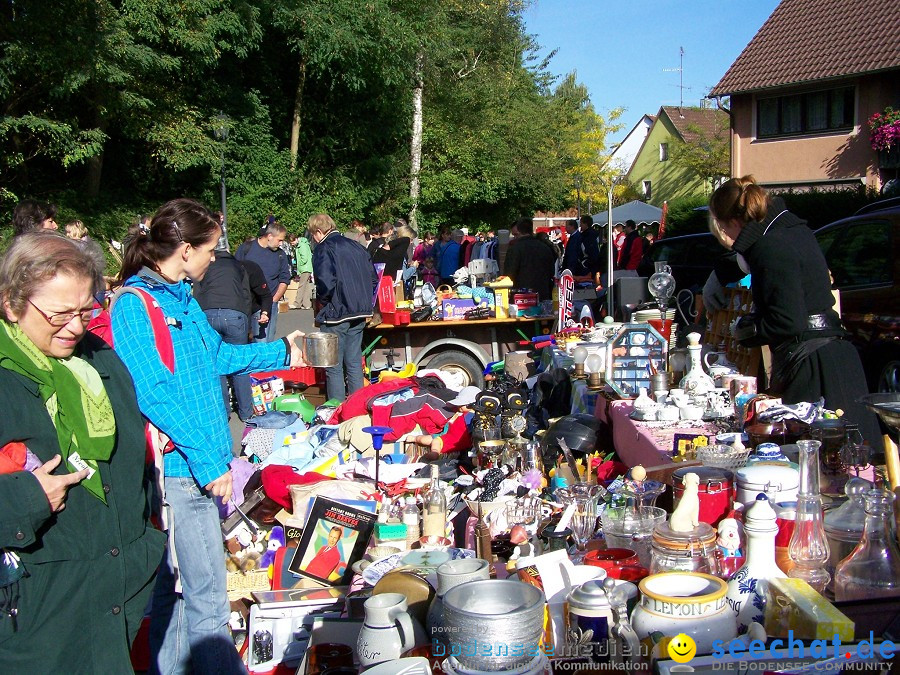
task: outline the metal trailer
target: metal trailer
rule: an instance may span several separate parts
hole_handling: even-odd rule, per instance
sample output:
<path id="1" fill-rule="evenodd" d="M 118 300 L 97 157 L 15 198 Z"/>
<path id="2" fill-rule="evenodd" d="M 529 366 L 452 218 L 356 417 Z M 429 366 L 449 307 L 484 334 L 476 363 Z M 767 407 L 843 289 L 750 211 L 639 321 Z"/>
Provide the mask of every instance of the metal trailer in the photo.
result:
<path id="1" fill-rule="evenodd" d="M 420 368 L 439 368 L 461 374 L 466 385 L 484 386 L 484 369 L 491 363 L 503 360 L 507 353 L 519 349 L 519 342 L 544 334 L 550 334 L 555 320 L 550 317 L 532 318 L 524 317 L 502 319 L 426 321 L 400 326 L 382 324 L 364 329 L 363 349 L 368 348 L 367 362 L 373 371 L 388 368 L 400 369 L 408 363 L 414 363 Z"/>

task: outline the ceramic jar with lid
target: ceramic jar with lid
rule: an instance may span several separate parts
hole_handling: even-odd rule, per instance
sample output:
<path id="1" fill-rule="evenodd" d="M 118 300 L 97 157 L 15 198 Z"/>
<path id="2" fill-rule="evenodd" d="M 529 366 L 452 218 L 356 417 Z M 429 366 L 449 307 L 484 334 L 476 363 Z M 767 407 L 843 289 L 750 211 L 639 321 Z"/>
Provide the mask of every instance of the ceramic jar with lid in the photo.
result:
<path id="1" fill-rule="evenodd" d="M 755 449 L 748 458 L 748 464 L 760 462 L 773 462 L 790 463 L 789 459 L 782 451 L 780 445 L 773 443 L 760 443 Z"/>
<path id="2" fill-rule="evenodd" d="M 662 572 L 697 572 L 717 576 L 721 575 L 721 554 L 716 544 L 716 530 L 709 524 L 702 522 L 690 532 L 674 531 L 666 521 L 655 526 L 652 537 L 650 571 L 652 575 Z"/>
<path id="3" fill-rule="evenodd" d="M 605 642 L 611 638 L 614 621 L 611 604 L 604 586 L 604 579 L 594 579 L 586 582 L 571 591 L 566 598 L 566 632 L 567 642 L 574 647 L 588 644 L 592 646 L 592 659 L 597 662 L 607 661 L 610 651 Z"/>
<path id="4" fill-rule="evenodd" d="M 748 505 L 755 501 L 758 494 L 763 493 L 767 495 L 772 503 L 791 501 L 796 501 L 799 485 L 799 471 L 794 466 L 780 462 L 758 462 L 735 470 L 736 486 L 734 505 L 736 509 L 742 509 L 744 504 Z"/>
<path id="5" fill-rule="evenodd" d="M 689 473 L 697 474 L 699 478 L 698 497 L 700 502 L 699 521 L 715 526 L 730 511 L 732 504 L 732 497 L 733 475 L 730 471 L 713 467 L 691 466 L 680 468 L 673 472 L 672 476 L 674 488 L 674 501 L 676 506 L 684 491 L 684 476 Z"/>
<path id="6" fill-rule="evenodd" d="M 690 635 L 694 640 L 698 654 L 709 653 L 713 650 L 713 642 L 719 640 L 726 644 L 737 636 L 737 621 L 726 600 L 727 583 L 713 575 L 684 572 L 671 572 L 648 576 L 639 583 L 640 599 L 632 614 L 631 623 L 639 638 L 644 641 L 655 631 L 671 637 L 683 632 Z"/>

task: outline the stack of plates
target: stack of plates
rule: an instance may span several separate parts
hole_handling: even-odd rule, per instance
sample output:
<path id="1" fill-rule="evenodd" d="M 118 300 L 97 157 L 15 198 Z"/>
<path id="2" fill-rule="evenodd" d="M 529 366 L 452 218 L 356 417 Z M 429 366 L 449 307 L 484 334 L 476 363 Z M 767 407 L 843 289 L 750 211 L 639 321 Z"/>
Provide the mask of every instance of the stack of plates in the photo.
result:
<path id="1" fill-rule="evenodd" d="M 632 319 L 633 322 L 646 322 L 650 319 L 661 319 L 661 312 L 657 309 L 644 309 L 633 312 Z M 671 350 L 676 348 L 676 331 L 674 325 L 670 335 L 669 348 Z M 666 313 L 666 318 L 675 322 L 676 312 L 675 308 L 669 308 Z"/>

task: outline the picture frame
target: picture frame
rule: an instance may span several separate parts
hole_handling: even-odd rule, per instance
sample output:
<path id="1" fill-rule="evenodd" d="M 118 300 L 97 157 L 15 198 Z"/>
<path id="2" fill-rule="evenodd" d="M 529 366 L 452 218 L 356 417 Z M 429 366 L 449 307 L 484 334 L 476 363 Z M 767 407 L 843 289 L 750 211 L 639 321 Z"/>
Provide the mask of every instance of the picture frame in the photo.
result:
<path id="1" fill-rule="evenodd" d="M 295 552 L 288 567 L 291 572 L 329 586 L 348 585 L 353 574 L 351 566 L 363 557 L 377 518 L 373 513 L 323 497 L 317 496 L 309 512 Z"/>
<path id="2" fill-rule="evenodd" d="M 633 399 L 637 397 L 641 387 L 651 392 L 651 373 L 665 371 L 667 366 L 668 343 L 656 329 L 648 323 L 625 323 L 608 342 L 606 348 L 606 382 L 621 399 Z"/>

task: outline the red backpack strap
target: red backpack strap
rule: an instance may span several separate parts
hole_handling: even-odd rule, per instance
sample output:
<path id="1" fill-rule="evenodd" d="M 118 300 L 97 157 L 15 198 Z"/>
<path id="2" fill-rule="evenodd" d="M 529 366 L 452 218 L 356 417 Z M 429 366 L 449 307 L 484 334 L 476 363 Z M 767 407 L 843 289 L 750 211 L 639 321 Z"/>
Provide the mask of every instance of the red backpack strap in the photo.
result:
<path id="1" fill-rule="evenodd" d="M 130 293 L 136 295 L 143 303 L 150 321 L 156 347 L 163 365 L 173 374 L 175 369 L 174 347 L 169 329 L 169 322 L 158 302 L 150 293 L 140 288 L 126 286 L 119 289 L 111 300 L 109 310 L 111 314 L 114 303 L 120 298 L 122 293 Z"/>

